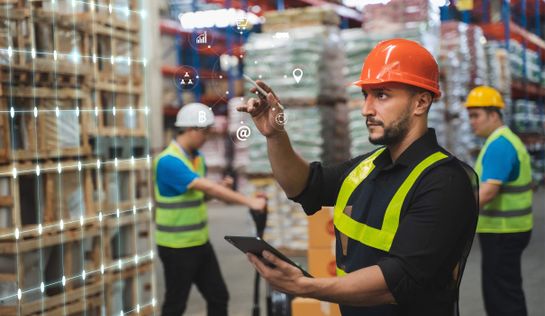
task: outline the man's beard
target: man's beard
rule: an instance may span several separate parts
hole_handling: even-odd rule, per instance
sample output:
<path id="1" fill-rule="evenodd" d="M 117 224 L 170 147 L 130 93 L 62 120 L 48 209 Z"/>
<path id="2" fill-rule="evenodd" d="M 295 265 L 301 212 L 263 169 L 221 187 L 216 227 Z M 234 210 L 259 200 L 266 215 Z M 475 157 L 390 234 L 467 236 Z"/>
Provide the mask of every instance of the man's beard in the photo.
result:
<path id="1" fill-rule="evenodd" d="M 383 136 L 374 139 L 369 135 L 369 140 L 372 144 L 377 145 L 391 145 L 396 144 L 400 142 L 404 139 L 407 134 L 409 130 L 409 126 L 410 118 L 409 111 L 407 111 L 397 120 L 389 125 L 391 126 L 385 127 L 383 122 L 373 120 L 373 118 L 367 118 L 367 123 L 379 124 L 383 127 L 384 131 Z"/>

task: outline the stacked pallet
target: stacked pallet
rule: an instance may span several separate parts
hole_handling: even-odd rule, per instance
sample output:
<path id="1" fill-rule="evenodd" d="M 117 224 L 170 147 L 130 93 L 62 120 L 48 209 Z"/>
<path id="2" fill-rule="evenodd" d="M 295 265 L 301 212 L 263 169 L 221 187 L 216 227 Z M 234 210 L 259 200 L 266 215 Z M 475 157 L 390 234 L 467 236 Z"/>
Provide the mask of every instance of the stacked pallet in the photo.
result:
<path id="1" fill-rule="evenodd" d="M 136 0 L 105 2 L 56 1 L 5 1 L 0 4 L 0 152 L 0 315 L 69 315 L 85 313 L 89 315 L 118 314 L 122 311 L 149 314 L 154 310 L 152 296 L 153 251 L 148 233 L 151 229 L 150 178 L 150 161 L 148 157 L 147 120 L 143 99 L 143 63 L 139 46 L 140 18 Z"/>
<path id="2" fill-rule="evenodd" d="M 286 108 L 283 117 L 276 117 L 288 133 L 295 151 L 308 161 L 321 161 L 326 164 L 337 163 L 349 159 L 348 111 L 343 77 L 344 55 L 338 24 L 339 20 L 332 10 L 320 8 L 305 8 L 267 14 L 262 34 L 251 34 L 245 47 L 244 69 L 246 74 L 256 79 L 260 79 L 270 85 Z M 264 190 L 269 197 L 271 214 L 265 237 L 271 243 L 284 249 L 302 251 L 307 248 L 307 222 L 301 206 L 288 200 L 284 193 L 272 177 L 265 139 L 250 121 L 239 119 L 233 123 L 232 131 L 247 126 L 251 131 L 251 136 L 246 140 L 248 161 L 245 170 L 250 179 L 250 193 Z M 246 91 L 252 88 L 246 84 Z"/>

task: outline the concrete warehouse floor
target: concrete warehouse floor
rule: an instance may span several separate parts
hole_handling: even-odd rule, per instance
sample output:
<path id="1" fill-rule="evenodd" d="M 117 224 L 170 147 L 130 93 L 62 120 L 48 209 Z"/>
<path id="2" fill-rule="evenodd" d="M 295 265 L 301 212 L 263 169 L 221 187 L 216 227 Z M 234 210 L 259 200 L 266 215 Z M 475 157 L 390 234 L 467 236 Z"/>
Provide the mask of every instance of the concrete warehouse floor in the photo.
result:
<path id="1" fill-rule="evenodd" d="M 211 239 L 216 250 L 223 274 L 230 292 L 230 315 L 236 316 L 251 315 L 254 271 L 246 260 L 245 256 L 232 246 L 223 240 L 223 236 L 229 234 L 238 235 L 251 234 L 253 225 L 250 219 L 246 208 L 239 206 L 227 206 L 214 203 L 209 206 L 209 215 Z M 543 290 L 545 286 L 545 191 L 542 187 L 534 196 L 534 229 L 531 241 L 523 256 L 523 277 L 528 309 L 530 316 L 545 315 L 545 300 L 543 300 Z M 478 240 L 476 239 L 469 257 L 461 287 L 461 316 L 474 316 L 485 315 L 484 310 L 480 285 L 480 253 Z M 195 286 L 193 287 L 188 305 L 186 315 L 195 316 L 206 316 L 205 304 Z M 159 306 L 162 304 L 164 289 L 162 265 L 157 258 L 157 290 Z M 262 315 L 265 315 L 265 303 L 262 299 Z M 261 294 L 264 298 L 264 289 Z M 300 261 L 305 259 L 295 258 Z"/>

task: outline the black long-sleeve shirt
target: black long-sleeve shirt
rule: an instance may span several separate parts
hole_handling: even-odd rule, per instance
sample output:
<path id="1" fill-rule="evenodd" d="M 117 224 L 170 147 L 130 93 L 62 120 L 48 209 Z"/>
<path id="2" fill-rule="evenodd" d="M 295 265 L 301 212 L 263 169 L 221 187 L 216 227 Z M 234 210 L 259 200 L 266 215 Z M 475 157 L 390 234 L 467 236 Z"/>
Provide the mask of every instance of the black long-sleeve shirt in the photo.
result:
<path id="1" fill-rule="evenodd" d="M 420 316 L 431 315 L 436 316 L 453 315 L 458 296 L 457 283 L 453 278 L 455 267 L 459 264 L 463 265 L 475 233 L 478 211 L 476 192 L 478 181 L 473 171 L 448 153 L 437 144 L 434 130 L 429 129 L 427 133 L 415 142 L 393 163 L 387 149 L 374 160 L 375 168 L 363 182 L 353 192 L 348 202 L 352 207 L 352 218 L 375 228 L 381 229 L 385 211 L 392 197 L 413 168 L 426 157 L 438 151 L 446 153 L 450 157 L 427 169 L 412 187 L 402 207 L 399 226 L 391 247 L 388 253 L 348 239 L 347 254 L 343 255 L 339 232 L 336 230 L 337 244 L 337 263 L 349 272 L 373 265 L 378 265 L 397 304 L 368 307 L 340 306 L 343 316 L 390 316 L 409 315 Z M 305 211 L 309 215 L 318 211 L 321 207 L 334 205 L 342 183 L 348 173 L 370 154 L 366 154 L 336 166 L 323 166 L 317 162 L 311 163 L 311 169 L 306 188 L 293 200 L 302 204 Z"/>

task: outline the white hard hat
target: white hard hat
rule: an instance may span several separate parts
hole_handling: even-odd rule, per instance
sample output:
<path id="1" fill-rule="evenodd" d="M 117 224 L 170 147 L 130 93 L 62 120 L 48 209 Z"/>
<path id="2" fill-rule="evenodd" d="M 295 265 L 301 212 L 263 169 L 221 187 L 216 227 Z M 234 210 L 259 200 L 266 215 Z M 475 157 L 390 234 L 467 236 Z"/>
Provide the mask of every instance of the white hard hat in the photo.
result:
<path id="1" fill-rule="evenodd" d="M 178 111 L 176 120 L 175 125 L 177 127 L 211 127 L 214 123 L 214 115 L 211 108 L 201 103 L 191 103 L 184 106 Z"/>

